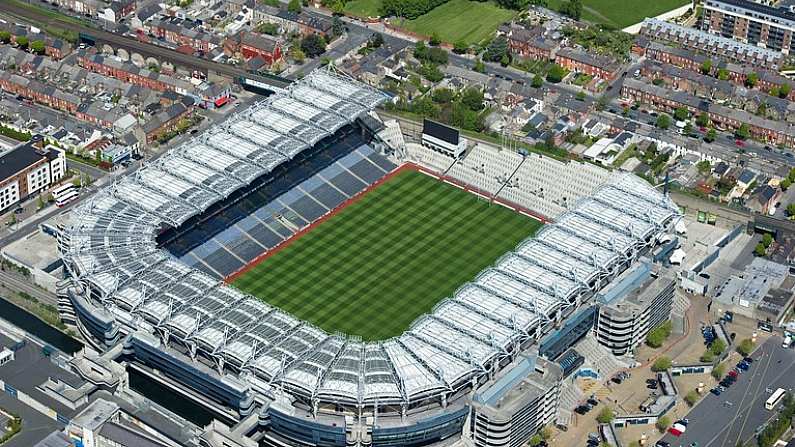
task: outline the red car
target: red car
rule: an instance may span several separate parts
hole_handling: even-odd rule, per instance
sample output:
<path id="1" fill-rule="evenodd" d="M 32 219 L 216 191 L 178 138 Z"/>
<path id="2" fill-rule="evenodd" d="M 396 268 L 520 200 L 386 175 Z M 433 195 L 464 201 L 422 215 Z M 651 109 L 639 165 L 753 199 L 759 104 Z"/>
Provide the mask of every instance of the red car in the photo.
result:
<path id="1" fill-rule="evenodd" d="M 736 145 L 740 147 L 743 147 L 744 146 L 744 142 L 743 141 L 738 139 L 738 140 L 735 141 Z"/>
<path id="2" fill-rule="evenodd" d="M 732 370 L 728 372 L 728 376 L 735 378 L 737 378 L 738 374 L 737 371 L 733 370 Z"/>

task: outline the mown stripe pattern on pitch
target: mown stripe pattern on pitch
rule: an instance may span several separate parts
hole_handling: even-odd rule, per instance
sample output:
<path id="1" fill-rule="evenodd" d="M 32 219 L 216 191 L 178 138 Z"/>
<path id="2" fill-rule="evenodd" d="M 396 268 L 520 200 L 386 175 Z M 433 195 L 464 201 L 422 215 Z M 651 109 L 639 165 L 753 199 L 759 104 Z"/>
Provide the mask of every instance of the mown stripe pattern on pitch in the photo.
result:
<path id="1" fill-rule="evenodd" d="M 284 249 L 237 278 L 232 285 L 325 330 L 361 336 L 365 340 L 380 340 L 402 334 L 417 316 L 430 311 L 435 304 L 453 294 L 455 290 L 539 228 L 541 223 L 415 171 L 405 171 L 375 189 Z"/>

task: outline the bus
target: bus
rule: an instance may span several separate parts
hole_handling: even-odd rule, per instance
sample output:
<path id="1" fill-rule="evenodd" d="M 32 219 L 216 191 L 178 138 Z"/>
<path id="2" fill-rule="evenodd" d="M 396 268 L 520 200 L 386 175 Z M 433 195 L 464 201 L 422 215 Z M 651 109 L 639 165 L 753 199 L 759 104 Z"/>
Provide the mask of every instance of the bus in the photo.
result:
<path id="1" fill-rule="evenodd" d="M 785 396 L 786 392 L 783 388 L 778 388 L 768 399 L 765 404 L 765 408 L 768 410 L 773 410 L 777 404 L 781 402 Z"/>
<path id="2" fill-rule="evenodd" d="M 67 183 L 63 185 L 55 188 L 50 191 L 54 200 L 55 200 L 56 206 L 61 207 L 78 198 L 79 195 L 77 187 L 71 183 Z"/>

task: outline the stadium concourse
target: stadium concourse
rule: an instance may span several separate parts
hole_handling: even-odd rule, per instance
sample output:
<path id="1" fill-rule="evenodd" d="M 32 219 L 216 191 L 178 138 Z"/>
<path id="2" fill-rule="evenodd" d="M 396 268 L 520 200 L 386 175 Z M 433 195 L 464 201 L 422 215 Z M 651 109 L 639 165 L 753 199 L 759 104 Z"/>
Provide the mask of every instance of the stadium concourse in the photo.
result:
<path id="1" fill-rule="evenodd" d="M 536 202 L 545 200 L 564 212 L 538 232 L 416 321 L 400 337 L 368 343 L 342 334 L 331 334 L 222 283 L 224 264 L 204 256 L 203 243 L 233 226 L 253 237 L 261 226 L 283 240 L 351 194 L 395 167 L 381 154 L 387 145 L 373 135 L 374 108 L 387 97 L 330 69 L 320 69 L 143 168 L 137 173 L 105 188 L 74 209 L 58 240 L 68 275 L 59 290 L 63 315 L 74 315 L 74 323 L 89 342 L 102 351 L 123 345 L 123 354 L 168 376 L 175 384 L 245 416 L 256 410 L 275 445 L 345 445 L 346 437 L 375 446 L 422 445 L 461 434 L 468 407 L 469 391 L 490 380 L 645 252 L 678 221 L 679 213 L 675 204 L 641 179 L 629 174 L 616 174 L 578 201 L 538 193 L 524 206 L 537 210 Z M 336 199 L 325 202 L 319 189 L 334 184 L 335 175 L 363 162 L 367 170 L 346 193 L 339 182 Z M 269 196 L 251 200 L 247 193 L 280 181 Z M 324 206 L 313 211 L 296 204 L 303 196 Z M 540 159 L 520 164 L 540 180 L 534 168 L 547 162 Z M 256 202 L 272 207 L 246 223 L 247 216 L 257 215 Z M 192 232 L 198 227 L 211 228 L 204 233 Z"/>

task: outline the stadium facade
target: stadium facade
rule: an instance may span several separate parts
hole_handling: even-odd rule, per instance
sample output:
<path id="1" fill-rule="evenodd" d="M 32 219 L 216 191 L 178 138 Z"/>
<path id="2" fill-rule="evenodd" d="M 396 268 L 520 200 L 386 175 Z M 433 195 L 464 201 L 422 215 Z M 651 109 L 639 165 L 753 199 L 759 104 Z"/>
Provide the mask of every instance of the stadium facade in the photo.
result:
<path id="1" fill-rule="evenodd" d="M 657 243 L 680 217 L 677 205 L 642 180 L 630 174 L 617 174 L 587 197 L 579 200 L 533 237 L 519 245 L 412 324 L 401 337 L 368 343 L 340 334 L 330 334 L 224 284 L 220 279 L 180 261 L 157 241 L 162 234 L 199 224 L 287 163 L 350 132 L 362 132 L 376 118 L 372 110 L 387 98 L 380 92 L 324 68 L 176 148 L 139 171 L 103 189 L 75 208 L 58 241 L 69 278 L 60 285 L 61 304 L 85 338 L 102 351 L 121 345 L 127 358 L 163 373 L 177 385 L 245 416 L 258 411 L 268 445 L 354 445 L 397 446 L 428 445 L 460 436 L 471 411 L 472 392 L 506 375 L 536 344 Z M 556 399 L 547 399 L 554 415 Z"/>

